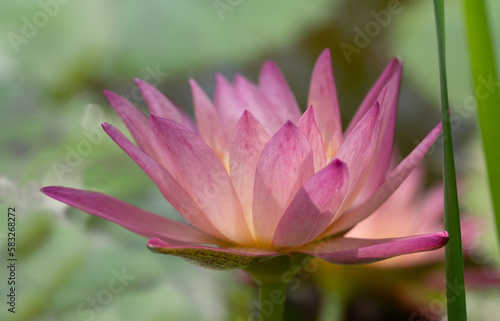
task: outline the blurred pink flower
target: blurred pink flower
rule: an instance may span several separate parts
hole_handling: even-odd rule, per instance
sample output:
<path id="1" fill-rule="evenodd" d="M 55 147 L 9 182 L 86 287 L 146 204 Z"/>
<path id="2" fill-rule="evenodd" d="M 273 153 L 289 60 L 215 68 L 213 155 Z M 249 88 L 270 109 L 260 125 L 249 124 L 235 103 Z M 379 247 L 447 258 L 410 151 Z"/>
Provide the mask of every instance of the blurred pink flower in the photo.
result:
<path id="1" fill-rule="evenodd" d="M 338 103 L 329 50 L 324 50 L 314 67 L 309 93 L 308 109 L 302 115 L 294 97 L 277 66 L 267 61 L 261 69 L 257 86 L 238 74 L 233 84 L 218 74 L 213 103 L 194 80 L 190 80 L 196 124 L 155 88 L 139 79 L 135 80 L 151 112 L 149 119 L 125 99 L 111 92 L 105 94 L 134 137 L 138 148 L 113 126 L 103 123 L 104 130 L 154 181 L 165 198 L 190 224 L 181 223 L 148 212 L 103 194 L 61 187 L 47 187 L 42 190 L 45 194 L 86 212 L 114 222 L 136 233 L 151 238 L 147 245 L 153 251 L 182 257 L 191 262 L 213 269 L 245 268 L 272 257 L 285 254 L 304 253 L 338 264 L 363 264 L 404 254 L 437 249 L 447 243 L 447 232 L 393 238 L 375 239 L 344 237 L 345 232 L 367 217 L 382 204 L 413 170 L 441 132 L 441 125 L 436 126 L 420 144 L 394 169 L 390 168 L 397 100 L 401 75 L 401 62 L 393 59 L 365 98 L 346 131 L 342 132 Z"/>
<path id="2" fill-rule="evenodd" d="M 442 183 L 431 187 L 428 191 L 424 191 L 425 173 L 423 168 L 418 166 L 384 204 L 366 219 L 359 223 L 346 234 L 347 237 L 367 237 L 371 238 L 398 237 L 415 234 L 434 233 L 443 230 L 443 222 L 444 200 Z M 415 267 L 427 264 L 444 262 L 444 248 L 434 251 L 418 253 L 393 258 L 372 264 L 371 267 L 384 268 L 396 268 Z M 476 220 L 468 219 L 461 217 L 462 239 L 464 251 L 471 246 L 480 233 L 479 222 Z"/>
<path id="3" fill-rule="evenodd" d="M 370 316 L 381 320 L 393 318 L 395 308 L 401 311 L 402 319 L 406 313 L 410 320 L 442 320 L 445 309 L 428 309 L 429 302 L 439 302 L 444 306 L 443 291 L 447 286 L 445 278 L 445 258 L 444 247 L 437 250 L 410 254 L 391 258 L 368 265 L 347 267 L 320 262 L 313 278 L 315 284 L 323 290 L 341 297 L 344 303 L 345 319 L 359 319 L 356 308 L 351 305 L 379 306 Z M 377 210 L 346 233 L 345 237 L 357 237 L 380 238 L 439 232 L 443 229 L 443 220 L 444 202 L 443 187 L 441 183 L 425 188 L 425 169 L 418 166 L 390 197 Z M 465 284 L 469 290 L 491 286 L 499 287 L 500 281 L 498 270 L 488 264 L 477 264 L 470 260 L 470 255 L 477 255 L 480 250 L 478 246 L 479 236 L 485 231 L 482 222 L 477 216 L 461 215 L 461 234 L 464 253 Z M 332 304 L 326 300 L 324 304 Z"/>

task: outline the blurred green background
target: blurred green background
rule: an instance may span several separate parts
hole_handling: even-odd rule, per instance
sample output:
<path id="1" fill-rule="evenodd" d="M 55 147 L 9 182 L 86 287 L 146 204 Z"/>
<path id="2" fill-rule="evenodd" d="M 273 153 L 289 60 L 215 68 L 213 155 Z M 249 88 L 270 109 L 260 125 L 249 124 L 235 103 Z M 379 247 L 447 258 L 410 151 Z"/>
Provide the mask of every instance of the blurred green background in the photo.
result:
<path id="1" fill-rule="evenodd" d="M 71 1 L 67 0 L 13 1 L 0 0 L 0 151 L 0 203 L 17 206 L 18 297 L 16 315 L 6 312 L 6 219 L 1 218 L 0 320 L 228 320 L 247 319 L 258 291 L 241 272 L 216 272 L 203 270 L 177 258 L 152 254 L 145 247 L 146 240 L 112 224 L 67 207 L 39 193 L 40 186 L 54 185 L 97 190 L 167 217 L 178 217 L 147 177 L 99 128 L 103 121 L 124 128 L 101 93 L 110 90 L 123 95 L 145 110 L 144 103 L 133 83 L 133 77 L 144 79 L 157 87 L 191 114 L 193 109 L 187 78 L 195 78 L 208 93 L 213 93 L 215 72 L 220 72 L 230 78 L 239 72 L 256 81 L 259 65 L 269 58 L 278 63 L 304 111 L 313 62 L 324 48 L 331 48 L 344 129 L 365 95 L 392 56 L 400 56 L 405 65 L 396 131 L 396 144 L 405 156 L 439 120 L 439 85 L 433 8 L 430 1 L 402 1 L 322 0 L 307 2 L 295 0 L 146 1 Z M 498 266 L 498 249 L 494 247 L 492 224 L 488 224 L 491 210 L 477 129 L 460 1 L 448 0 L 447 5 L 448 70 L 457 166 L 462 198 L 461 209 L 479 217 L 484 223 L 473 262 L 493 267 Z M 324 290 L 305 280 L 301 290 L 291 295 L 288 320 L 331 320 L 322 305 L 346 311 L 345 320 L 366 320 L 350 315 L 349 309 L 335 302 L 335 294 L 320 296 Z M 468 295 L 470 320 L 496 320 L 500 295 L 498 286 L 472 288 Z M 424 159 L 429 172 L 428 184 L 441 179 L 440 143 Z M 367 320 L 408 320 L 414 311 L 400 301 L 402 313 L 388 317 L 382 304 Z M 110 283 L 118 274 L 126 276 L 119 291 L 111 292 Z M 500 53 L 500 19 L 493 21 L 493 37 Z M 490 13 L 500 12 L 500 2 L 489 0 Z M 366 300 L 375 297 L 367 291 Z"/>

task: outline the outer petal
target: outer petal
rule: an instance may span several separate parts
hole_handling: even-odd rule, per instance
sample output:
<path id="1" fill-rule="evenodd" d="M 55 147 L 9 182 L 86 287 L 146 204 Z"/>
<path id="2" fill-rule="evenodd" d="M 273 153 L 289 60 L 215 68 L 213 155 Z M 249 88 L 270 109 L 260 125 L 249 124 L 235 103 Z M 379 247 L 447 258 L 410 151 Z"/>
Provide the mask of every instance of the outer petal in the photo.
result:
<path id="1" fill-rule="evenodd" d="M 372 108 L 368 111 L 362 119 L 356 126 L 352 133 L 346 138 L 335 156 L 335 159 L 340 159 L 348 165 L 349 171 L 349 185 L 347 193 L 341 209 L 347 208 L 351 203 L 358 193 L 367 177 L 371 169 L 375 155 L 378 136 L 381 123 L 379 117 L 380 109 L 377 101 Z"/>
<path id="2" fill-rule="evenodd" d="M 296 123 L 300 117 L 301 113 L 295 98 L 281 72 L 275 63 L 271 61 L 267 61 L 263 65 L 260 71 L 259 78 L 259 88 L 263 94 L 264 94 L 274 110 L 275 110 L 280 114 L 282 119 L 289 120 Z"/>
<path id="3" fill-rule="evenodd" d="M 399 59 L 395 58 L 390 61 L 390 62 L 385 69 L 377 81 L 372 87 L 358 109 L 345 132 L 345 135 L 347 135 L 351 132 L 354 127 L 361 119 L 364 115 L 373 105 L 389 82 L 395 75 L 399 74 L 399 78 L 402 71 L 402 63 Z"/>
<path id="4" fill-rule="evenodd" d="M 154 144 L 155 142 L 154 136 L 149 126 L 147 117 L 132 104 L 129 101 L 115 93 L 108 91 L 104 91 L 105 95 L 114 109 L 123 121 L 134 138 L 134 139 L 140 148 L 149 155 L 157 160 L 161 161 L 161 152 L 157 150 L 157 146 Z"/>
<path id="5" fill-rule="evenodd" d="M 377 148 L 376 157 L 374 161 L 373 167 L 367 180 L 356 200 L 364 201 L 374 193 L 382 183 L 390 164 L 393 148 L 393 141 L 396 117 L 397 105 L 401 76 L 401 70 L 399 69 L 389 81 L 383 93 L 379 98 L 381 103 L 381 121 L 380 130 L 381 132 L 377 144 Z"/>
<path id="6" fill-rule="evenodd" d="M 327 154 L 330 158 L 335 154 L 342 142 L 342 127 L 336 89 L 331 62 L 331 57 L 329 49 L 325 49 L 319 57 L 315 65 L 313 72 L 309 91 L 308 106 L 313 106 L 318 114 L 319 126 Z"/>
<path id="7" fill-rule="evenodd" d="M 221 242 L 208 235 L 196 229 L 186 225 L 146 211 L 106 195 L 97 192 L 80 190 L 76 189 L 52 186 L 43 188 L 41 191 L 45 194 L 55 199 L 93 215 L 100 217 L 113 222 L 137 234 L 148 237 L 157 237 L 166 241 L 179 243 L 219 243 Z"/>
<path id="8" fill-rule="evenodd" d="M 173 121 L 151 115 L 150 119 L 152 127 L 158 142 L 170 158 L 171 163 L 180 180 L 181 184 L 196 201 L 208 216 L 215 227 L 232 240 L 240 244 L 254 244 L 246 223 L 241 205 L 228 174 L 223 165 L 212 150 L 195 134 Z"/>
<path id="9" fill-rule="evenodd" d="M 263 151 L 257 164 L 255 179 L 253 205 L 254 224 L 258 242 L 262 247 L 270 246 L 277 226 L 284 212 L 299 189 L 314 172 L 313 155 L 309 143 L 301 130 L 289 121 L 269 140 Z"/>
<path id="10" fill-rule="evenodd" d="M 186 246 L 170 244 L 159 239 L 153 238 L 147 244 L 148 248 L 154 252 L 159 253 L 172 255 L 181 257 L 190 263 L 195 264 L 208 269 L 219 270 L 228 270 L 245 268 L 256 264 L 268 259 L 282 254 L 276 252 L 251 248 L 249 249 L 239 248 L 235 250 L 229 249 L 224 249 L 202 246 Z"/>
<path id="11" fill-rule="evenodd" d="M 336 234 L 348 230 L 375 211 L 381 205 L 386 201 L 408 176 L 419 163 L 437 138 L 441 132 L 441 124 L 438 124 L 427 136 L 395 169 L 386 176 L 384 181 L 376 193 L 365 202 L 351 209 L 334 222 L 322 235 L 325 236 Z"/>
<path id="12" fill-rule="evenodd" d="M 138 164 L 148 175 L 155 183 L 167 201 L 189 222 L 198 228 L 212 235 L 221 239 L 228 240 L 219 230 L 215 228 L 207 215 L 196 202 L 167 170 L 154 160 L 140 150 L 127 139 L 124 135 L 111 125 L 107 124 L 102 124 L 103 128 L 110 137 Z"/>
<path id="13" fill-rule="evenodd" d="M 156 88 L 155 87 L 140 79 L 136 78 L 135 81 L 142 94 L 151 113 L 161 117 L 173 120 L 186 127 L 191 129 L 196 132 L 196 128 L 193 123 L 190 117 L 181 110 Z"/>
<path id="14" fill-rule="evenodd" d="M 336 264 L 365 264 L 374 262 L 401 255 L 438 249 L 446 244 L 448 240 L 448 234 L 445 230 L 444 232 L 399 238 L 375 239 L 365 239 L 345 238 L 341 237 L 329 239 L 325 241 L 310 244 L 297 250 L 299 252 L 306 253 Z"/>
<path id="15" fill-rule="evenodd" d="M 316 173 L 326 165 L 326 157 L 325 150 L 322 138 L 316 113 L 314 107 L 310 106 L 298 121 L 297 125 L 307 137 L 311 146 L 313 152 L 314 160 L 314 167 Z"/>
<path id="16" fill-rule="evenodd" d="M 219 115 L 212 102 L 194 80 L 190 78 L 190 82 L 194 104 L 194 108 L 195 116 L 200 137 L 215 151 L 223 162 L 228 162 L 224 157 L 227 157 L 228 145 L 228 137 L 225 133 Z"/>
<path id="17" fill-rule="evenodd" d="M 256 168 L 261 153 L 270 137 L 266 130 L 250 112 L 245 111 L 242 116 L 236 127 L 232 138 L 229 155 L 229 171 L 235 189 L 241 202 L 244 212 L 246 221 L 252 233 L 254 233 L 254 228 L 252 212 L 253 193 Z"/>
<path id="18" fill-rule="evenodd" d="M 308 179 L 303 186 L 298 192 L 287 209 L 279 223 L 273 241 L 273 245 L 280 247 L 295 247 L 313 240 L 324 231 L 336 213 L 346 193 L 348 182 L 348 172 L 346 164 L 338 160 L 332 162 L 325 168 Z"/>

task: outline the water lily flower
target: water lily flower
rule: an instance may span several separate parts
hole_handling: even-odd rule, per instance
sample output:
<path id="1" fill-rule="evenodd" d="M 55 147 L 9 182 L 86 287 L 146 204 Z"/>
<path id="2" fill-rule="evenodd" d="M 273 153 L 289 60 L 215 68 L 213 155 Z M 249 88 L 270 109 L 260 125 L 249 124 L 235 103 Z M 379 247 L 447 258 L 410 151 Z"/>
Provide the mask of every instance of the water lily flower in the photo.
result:
<path id="1" fill-rule="evenodd" d="M 147 247 L 155 252 L 174 255 L 211 269 L 228 269 L 247 268 L 275 257 L 300 255 L 313 256 L 337 264 L 360 264 L 373 262 L 400 255 L 437 249 L 446 244 L 449 235 L 444 231 L 400 237 L 371 239 L 345 236 L 346 232 L 367 217 L 381 205 L 414 169 L 441 132 L 440 123 L 396 168 L 390 168 L 398 92 L 401 75 L 401 61 L 393 59 L 366 96 L 347 129 L 343 133 L 329 49 L 325 50 L 315 64 L 309 89 L 308 108 L 303 114 L 279 69 L 273 62 L 266 62 L 262 67 L 257 85 L 237 74 L 233 83 L 218 74 L 213 102 L 194 80 L 190 80 L 194 104 L 195 123 L 154 87 L 137 78 L 136 82 L 151 112 L 148 118 L 127 100 L 112 92 L 104 93 L 133 136 L 137 147 L 112 125 L 102 124 L 103 129 L 154 181 L 165 198 L 185 219 L 187 223 L 174 221 L 146 211 L 101 193 L 62 187 L 46 187 L 41 190 L 49 196 L 91 214 L 116 223 L 133 232 L 150 238 Z"/>

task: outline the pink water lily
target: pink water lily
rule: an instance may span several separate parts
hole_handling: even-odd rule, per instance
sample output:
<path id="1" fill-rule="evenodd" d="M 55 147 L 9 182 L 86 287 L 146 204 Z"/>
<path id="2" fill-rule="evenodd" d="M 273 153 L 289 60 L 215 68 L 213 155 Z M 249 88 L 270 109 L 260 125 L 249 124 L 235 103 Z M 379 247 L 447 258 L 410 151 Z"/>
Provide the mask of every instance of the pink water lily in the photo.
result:
<path id="1" fill-rule="evenodd" d="M 128 128 L 138 146 L 132 143 L 113 126 L 103 123 L 103 129 L 154 181 L 165 198 L 189 223 L 177 222 L 151 213 L 100 193 L 61 187 L 47 187 L 42 190 L 45 194 L 86 212 L 114 222 L 136 233 L 150 238 L 147 246 L 153 251 L 182 257 L 191 262 L 215 269 L 244 268 L 276 256 L 299 253 L 315 256 L 330 262 L 342 264 L 359 264 L 372 262 L 403 254 L 432 250 L 443 246 L 449 240 L 446 232 L 394 238 L 370 239 L 344 237 L 345 233 L 376 210 L 409 175 L 441 132 L 441 125 L 436 126 L 420 144 L 395 168 L 390 168 L 398 92 L 401 75 L 401 62 L 396 59 L 392 60 L 365 98 L 345 133 L 342 129 L 329 49 L 325 50 L 316 63 L 312 76 L 307 110 L 302 114 L 292 93 L 277 66 L 271 62 L 266 62 L 260 72 L 258 85 L 237 74 L 233 83 L 218 75 L 213 103 L 194 80 L 190 81 L 194 103 L 195 123 L 154 87 L 140 80 L 136 82 L 151 112 L 149 119 L 125 99 L 111 92 L 105 93 L 111 104 Z"/>

